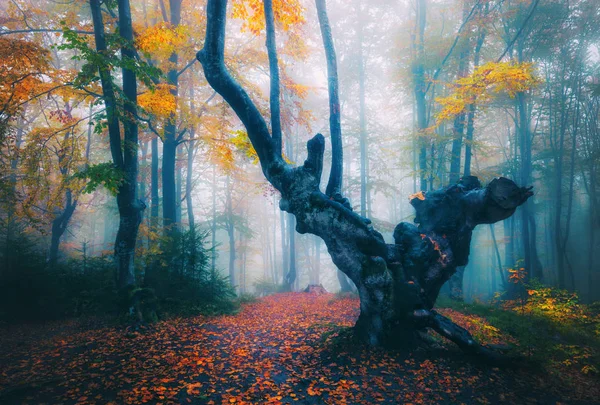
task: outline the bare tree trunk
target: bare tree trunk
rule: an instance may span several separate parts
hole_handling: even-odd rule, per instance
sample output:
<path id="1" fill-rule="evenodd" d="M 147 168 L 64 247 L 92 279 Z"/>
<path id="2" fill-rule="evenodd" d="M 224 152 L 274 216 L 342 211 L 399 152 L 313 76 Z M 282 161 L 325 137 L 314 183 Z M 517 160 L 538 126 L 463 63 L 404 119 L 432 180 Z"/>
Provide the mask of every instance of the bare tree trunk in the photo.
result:
<path id="1" fill-rule="evenodd" d="M 195 219 L 193 209 L 193 199 L 192 195 L 193 189 L 193 168 L 195 149 L 195 138 L 196 136 L 195 125 L 192 124 L 190 128 L 190 138 L 187 144 L 187 160 L 186 179 L 185 194 L 189 229 L 195 233 Z M 190 85 L 190 111 L 193 117 L 196 113 L 195 109 L 194 94 L 194 87 Z"/>
<path id="2" fill-rule="evenodd" d="M 476 107 L 475 99 L 469 106 L 467 117 L 466 144 L 465 142 L 465 158 L 463 176 L 471 176 L 471 166 L 472 148 L 474 133 L 474 119 L 477 107 Z M 486 33 L 485 28 L 479 33 L 474 53 L 474 70 L 479 66 L 481 50 L 485 39 Z"/>
<path id="3" fill-rule="evenodd" d="M 282 278 L 281 282 L 285 284 L 285 277 L 289 270 L 289 257 L 287 241 L 286 223 L 285 218 L 285 213 L 282 211 L 280 211 L 281 236 L 282 256 Z"/>
<path id="4" fill-rule="evenodd" d="M 280 84 L 278 63 L 275 28 L 274 17 L 273 13 L 272 0 L 264 0 L 264 11 L 266 23 L 266 44 L 268 52 L 270 77 L 270 97 L 271 125 L 272 135 L 276 152 L 281 153 L 282 149 L 282 136 L 280 110 Z"/>
<path id="5" fill-rule="evenodd" d="M 427 121 L 426 90 L 424 64 L 424 36 L 426 21 L 426 0 L 417 0 L 416 21 L 416 36 L 415 40 L 416 46 L 416 60 L 414 64 L 413 73 L 415 100 L 417 120 L 417 133 L 418 139 L 417 143 L 419 151 L 419 158 L 420 190 L 427 191 L 427 146 L 424 132 L 427 126 Z"/>
<path id="6" fill-rule="evenodd" d="M 134 265 L 135 246 L 145 204 L 137 198 L 138 148 L 138 128 L 136 119 L 137 111 L 137 80 L 135 71 L 126 67 L 122 69 L 124 104 L 123 135 L 123 145 L 121 140 L 114 85 L 107 65 L 101 65 L 99 68 L 107 115 L 111 153 L 116 167 L 123 172 L 124 181 L 118 190 L 117 199 L 120 221 L 115 243 L 115 255 L 117 262 L 117 284 L 120 289 L 130 288 L 135 284 Z M 133 33 L 129 0 L 118 0 L 119 26 L 119 35 L 129 44 L 133 43 Z M 99 0 L 90 0 L 97 51 L 102 53 L 107 51 L 102 14 Z M 135 51 L 125 44 L 121 49 L 121 57 L 126 60 L 134 61 Z"/>
<path id="7" fill-rule="evenodd" d="M 490 223 L 490 233 L 492 238 L 494 250 L 496 257 L 496 262 L 498 267 L 498 271 L 501 279 L 503 288 L 506 290 L 508 287 L 506 278 L 504 275 L 502 263 L 499 249 L 498 244 L 496 239 L 494 225 Z"/>
<path id="8" fill-rule="evenodd" d="M 456 183 L 460 177 L 461 170 L 461 160 L 463 137 L 466 117 L 465 113 L 460 113 L 455 117 L 453 125 L 453 139 L 450 163 L 449 184 Z M 468 64 L 470 47 L 467 45 L 461 53 L 459 57 L 457 77 L 458 79 L 466 77 L 468 73 Z M 467 1 L 463 1 L 463 25 L 469 17 L 469 5 Z"/>
<path id="9" fill-rule="evenodd" d="M 330 132 L 332 147 L 332 161 L 329 181 L 326 190 L 326 194 L 331 197 L 341 198 L 341 186 L 343 171 L 343 157 L 341 127 L 341 114 L 338 87 L 339 88 L 338 80 L 337 63 L 332 34 L 327 13 L 325 0 L 316 0 L 317 13 L 326 56 L 327 62 L 330 122 Z"/>
<path id="10" fill-rule="evenodd" d="M 172 237 L 177 230 L 177 212 L 178 198 L 176 180 L 176 166 L 177 150 L 180 140 L 177 131 L 177 115 L 174 111 L 170 116 L 165 125 L 163 145 L 162 177 L 163 197 L 163 209 L 164 231 L 166 236 Z M 179 88 L 179 79 L 178 66 L 179 56 L 176 51 L 169 57 L 169 62 L 172 67 L 167 74 L 167 81 L 170 86 L 170 91 L 177 101 Z M 169 0 L 170 8 L 170 24 L 173 28 L 179 26 L 181 19 L 181 0 Z"/>
<path id="11" fill-rule="evenodd" d="M 227 220 L 226 227 L 228 235 L 229 243 L 229 275 L 230 283 L 233 288 L 236 288 L 235 265 L 236 256 L 235 235 L 235 226 L 233 213 L 232 192 L 231 178 L 228 174 L 226 177 L 226 208 Z"/>
<path id="12" fill-rule="evenodd" d="M 364 58 L 363 47 L 363 19 L 362 2 L 359 5 L 358 25 L 357 30 L 358 38 L 357 42 L 358 50 L 358 70 L 359 92 L 359 117 L 360 135 L 359 139 L 360 153 L 360 180 L 361 190 L 360 194 L 361 198 L 361 216 L 368 217 L 367 212 L 367 163 L 368 159 L 367 152 L 367 130 L 366 107 L 366 92 L 365 88 L 366 74 L 366 62 Z"/>
<path id="13" fill-rule="evenodd" d="M 321 251 L 321 239 L 317 238 L 315 238 L 315 256 L 314 277 L 314 284 L 320 284 L 320 279 Z"/>
<path id="14" fill-rule="evenodd" d="M 295 218 L 292 214 L 288 214 L 287 227 L 289 243 L 288 245 L 289 249 L 289 267 L 288 271 L 285 276 L 285 283 L 286 289 L 290 290 L 294 290 L 294 285 L 296 281 L 297 276 L 296 257 L 296 241 Z"/>
<path id="15" fill-rule="evenodd" d="M 216 246 L 217 219 L 216 210 L 216 199 L 217 191 L 216 172 L 216 168 L 217 167 L 213 166 L 212 175 L 212 215 L 211 238 L 211 245 L 212 249 L 211 262 L 211 274 L 214 276 L 216 273 L 216 257 L 217 253 Z"/>

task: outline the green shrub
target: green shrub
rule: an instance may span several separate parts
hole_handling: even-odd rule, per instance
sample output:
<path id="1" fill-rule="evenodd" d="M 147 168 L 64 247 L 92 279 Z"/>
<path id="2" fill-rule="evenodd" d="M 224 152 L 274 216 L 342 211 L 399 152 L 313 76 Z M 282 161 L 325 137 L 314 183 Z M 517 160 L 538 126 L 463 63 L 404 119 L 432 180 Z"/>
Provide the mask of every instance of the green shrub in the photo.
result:
<path id="1" fill-rule="evenodd" d="M 211 271 L 208 265 L 211 249 L 205 247 L 207 233 L 196 230 L 182 233 L 159 255 L 137 257 L 139 285 L 125 292 L 117 292 L 115 280 L 115 264 L 112 256 L 67 260 L 51 268 L 46 264 L 45 251 L 39 248 L 39 243 L 23 234 L 14 237 L 9 246 L 0 246 L 4 255 L 0 258 L 5 265 L 0 273 L 0 321 L 12 323 L 98 315 L 121 315 L 135 302 L 139 317 L 147 322 L 173 315 L 217 314 L 235 311 L 240 305 L 227 278 Z M 144 276 L 148 276 L 149 262 L 155 266 L 150 272 L 153 282 L 147 284 Z"/>

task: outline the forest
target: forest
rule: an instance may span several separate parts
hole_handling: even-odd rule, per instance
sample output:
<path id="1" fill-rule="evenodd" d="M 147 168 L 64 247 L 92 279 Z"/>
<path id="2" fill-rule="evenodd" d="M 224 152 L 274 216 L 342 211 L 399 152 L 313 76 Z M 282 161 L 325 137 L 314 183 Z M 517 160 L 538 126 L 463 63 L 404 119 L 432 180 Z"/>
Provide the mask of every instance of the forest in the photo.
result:
<path id="1" fill-rule="evenodd" d="M 0 404 L 600 404 L 600 260 L 594 254 L 600 243 L 600 4 L 599 0 L 0 0 Z"/>

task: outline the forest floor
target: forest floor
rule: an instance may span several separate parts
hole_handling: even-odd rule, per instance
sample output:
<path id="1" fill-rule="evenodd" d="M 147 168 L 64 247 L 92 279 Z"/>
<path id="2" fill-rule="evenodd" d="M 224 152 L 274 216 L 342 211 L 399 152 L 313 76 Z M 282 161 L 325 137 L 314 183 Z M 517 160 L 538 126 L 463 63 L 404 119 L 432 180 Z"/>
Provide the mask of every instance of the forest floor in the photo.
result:
<path id="1" fill-rule="evenodd" d="M 571 377 L 550 371 L 538 363 L 524 361 L 519 367 L 503 368 L 492 367 L 465 356 L 450 343 L 441 342 L 438 348 L 415 351 L 406 355 L 352 344 L 344 332 L 354 323 L 358 313 L 358 299 L 330 294 L 287 293 L 269 296 L 243 306 L 239 313 L 229 316 L 180 318 L 159 322 L 138 332 L 122 327 L 107 326 L 99 322 L 64 321 L 37 325 L 14 326 L 0 330 L 0 404 L 136 404 L 140 403 L 245 404 L 491 404 L 499 403 L 534 404 L 599 403 L 600 385 L 596 376 L 578 375 Z M 519 344 L 513 337 L 488 324 L 484 318 L 446 308 L 445 313 L 488 344 Z"/>

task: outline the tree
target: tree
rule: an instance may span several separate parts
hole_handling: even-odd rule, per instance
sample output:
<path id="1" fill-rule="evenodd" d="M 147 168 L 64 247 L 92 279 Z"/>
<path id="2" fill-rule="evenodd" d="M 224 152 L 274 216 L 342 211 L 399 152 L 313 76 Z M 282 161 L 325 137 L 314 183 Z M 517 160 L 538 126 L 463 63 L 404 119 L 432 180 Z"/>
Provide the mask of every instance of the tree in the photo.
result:
<path id="1" fill-rule="evenodd" d="M 117 190 L 117 202 L 120 220 L 115 243 L 115 255 L 117 262 L 117 284 L 120 289 L 130 288 L 135 284 L 134 261 L 136 240 L 145 204 L 137 198 L 138 152 L 137 95 L 137 80 L 136 71 L 132 68 L 135 58 L 135 52 L 133 48 L 133 32 L 129 0 L 118 0 L 119 33 L 124 43 L 121 48 L 123 92 L 123 113 L 118 112 L 116 89 L 111 75 L 110 66 L 105 59 L 100 59 L 98 66 L 106 111 L 107 123 L 112 157 L 115 168 L 124 177 Z M 100 0 L 90 0 L 97 54 L 106 56 L 108 51 Z M 123 143 L 121 139 L 121 130 L 119 122 L 120 116 L 123 126 Z"/>
<path id="2" fill-rule="evenodd" d="M 426 99 L 427 87 L 425 84 L 424 51 L 424 43 L 426 19 L 426 0 L 417 0 L 416 25 L 414 37 L 415 58 L 413 68 L 414 93 L 415 98 L 417 133 L 417 139 L 420 185 L 420 190 L 427 191 L 427 148 L 425 136 L 425 131 L 427 127 L 427 112 Z"/>
<path id="3" fill-rule="evenodd" d="M 405 223 L 399 224 L 394 231 L 396 244 L 386 244 L 380 233 L 373 229 L 369 220 L 354 213 L 348 202 L 339 192 L 323 194 L 320 190 L 325 140 L 320 133 L 307 142 L 308 157 L 302 166 L 293 167 L 284 161 L 277 150 L 264 118 L 246 92 L 229 74 L 224 61 L 227 0 L 209 0 L 207 6 L 207 29 L 204 47 L 197 55 L 209 83 L 233 109 L 244 125 L 259 159 L 264 176 L 281 194 L 280 208 L 294 215 L 296 220 L 296 229 L 300 234 L 311 233 L 323 239 L 336 266 L 350 278 L 357 287 L 361 301 L 361 312 L 355 328 L 357 335 L 372 345 L 415 342 L 418 329 L 430 327 L 466 350 L 490 355 L 490 351 L 478 345 L 467 331 L 436 312 L 433 308 L 442 284 L 453 274 L 457 266 L 467 264 L 471 232 L 477 224 L 497 222 L 513 214 L 517 206 L 523 204 L 532 194 L 530 189 L 518 187 L 508 179 L 496 179 L 483 189 L 476 179 L 444 189 L 415 195 L 411 201 L 416 210 L 418 227 Z M 333 66 L 331 37 L 327 33 L 322 19 L 322 29 L 329 66 Z M 330 80 L 330 113 L 336 114 L 335 89 Z M 341 149 L 334 149 L 332 167 L 341 167 Z M 326 190 L 338 190 L 340 178 L 332 175 Z M 321 18 L 327 16 L 323 1 L 319 0 L 317 6 Z"/>

